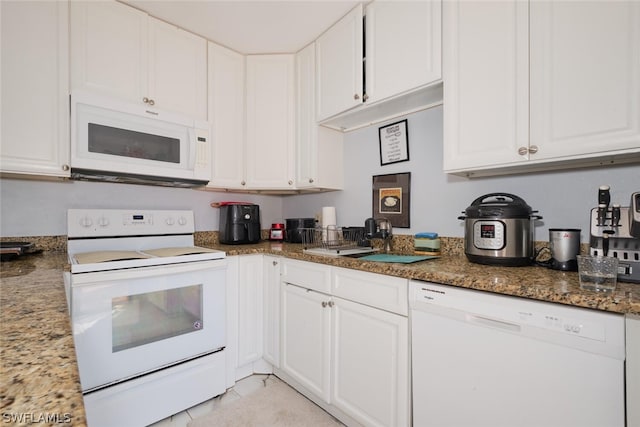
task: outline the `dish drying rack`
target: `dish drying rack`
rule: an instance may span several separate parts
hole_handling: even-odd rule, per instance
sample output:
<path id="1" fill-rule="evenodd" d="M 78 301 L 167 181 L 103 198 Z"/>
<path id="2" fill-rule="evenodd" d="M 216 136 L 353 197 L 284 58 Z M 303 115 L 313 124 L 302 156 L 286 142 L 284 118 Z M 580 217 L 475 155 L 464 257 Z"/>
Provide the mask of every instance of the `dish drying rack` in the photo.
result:
<path id="1" fill-rule="evenodd" d="M 370 244 L 366 236 L 364 227 L 343 227 L 330 226 L 322 228 L 303 228 L 299 230 L 302 238 L 303 252 L 316 255 L 335 256 L 359 254 L 373 252 L 377 251 Z"/>

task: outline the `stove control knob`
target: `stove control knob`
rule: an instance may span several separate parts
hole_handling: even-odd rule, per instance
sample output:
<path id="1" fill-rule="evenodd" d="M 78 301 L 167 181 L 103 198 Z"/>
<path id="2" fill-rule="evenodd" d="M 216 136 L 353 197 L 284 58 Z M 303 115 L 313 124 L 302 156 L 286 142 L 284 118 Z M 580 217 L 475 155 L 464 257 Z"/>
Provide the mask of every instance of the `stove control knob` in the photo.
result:
<path id="1" fill-rule="evenodd" d="M 103 228 L 108 226 L 109 224 L 109 219 L 106 217 L 103 216 L 98 219 L 98 225 Z"/>
<path id="2" fill-rule="evenodd" d="M 187 219 L 184 217 L 180 217 L 178 220 L 179 225 L 183 226 L 187 224 Z"/>
<path id="3" fill-rule="evenodd" d="M 166 224 L 170 226 L 174 225 L 175 221 L 174 218 L 170 217 L 169 216 L 166 220 Z"/>
<path id="4" fill-rule="evenodd" d="M 80 219 L 80 225 L 87 228 L 92 226 L 93 225 L 93 221 L 90 217 L 86 216 Z"/>

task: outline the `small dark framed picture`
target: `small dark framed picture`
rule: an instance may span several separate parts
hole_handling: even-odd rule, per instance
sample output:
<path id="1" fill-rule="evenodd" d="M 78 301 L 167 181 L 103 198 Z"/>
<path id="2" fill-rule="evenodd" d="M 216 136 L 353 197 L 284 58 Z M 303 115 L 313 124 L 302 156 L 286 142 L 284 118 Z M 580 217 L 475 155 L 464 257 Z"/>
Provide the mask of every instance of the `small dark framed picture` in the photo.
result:
<path id="1" fill-rule="evenodd" d="M 389 220 L 393 227 L 406 228 L 410 228 L 410 186 L 411 172 L 405 173 L 379 175 L 373 176 L 372 215 L 375 219 L 385 218 Z"/>
<path id="2" fill-rule="evenodd" d="M 380 162 L 382 166 L 390 164 L 397 163 L 409 160 L 409 147 L 407 119 L 384 126 L 379 128 Z"/>

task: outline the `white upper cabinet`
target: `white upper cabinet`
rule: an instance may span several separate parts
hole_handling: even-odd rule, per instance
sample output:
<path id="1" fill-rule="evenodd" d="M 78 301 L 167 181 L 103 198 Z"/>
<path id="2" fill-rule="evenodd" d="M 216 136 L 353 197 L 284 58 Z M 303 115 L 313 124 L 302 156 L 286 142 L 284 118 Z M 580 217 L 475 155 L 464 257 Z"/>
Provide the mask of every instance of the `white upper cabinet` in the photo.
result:
<path id="1" fill-rule="evenodd" d="M 244 116 L 245 106 L 245 57 L 229 49 L 209 42 L 208 47 L 208 78 L 210 136 L 212 141 L 211 178 L 208 187 L 217 188 L 240 189 L 245 188 L 244 132 L 245 126 Z"/>
<path id="2" fill-rule="evenodd" d="M 531 160 L 560 158 L 565 156 L 586 155 L 640 148 L 640 3 L 636 1 L 595 1 L 559 2 L 530 2 L 531 65 L 531 125 L 530 144 L 537 147 L 537 153 L 530 156 Z"/>
<path id="3" fill-rule="evenodd" d="M 444 45 L 444 171 L 468 176 L 497 174 L 515 171 L 529 171 L 634 161 L 640 158 L 640 3 L 631 1 L 522 2 L 518 1 L 474 2 L 444 1 L 443 23 Z"/>
<path id="4" fill-rule="evenodd" d="M 441 104 L 442 100 L 441 73 L 441 50 L 442 0 L 421 1 L 376 1 L 369 3 L 364 11 L 360 5 L 329 29 L 317 39 L 317 119 L 324 126 L 343 131 L 356 129 Z"/>
<path id="5" fill-rule="evenodd" d="M 0 5 L 1 25 L 1 74 L 0 172 L 61 177 L 68 177 L 70 148 L 69 131 L 68 68 L 68 3 L 60 1 L 50 2 L 17 2 L 1 1 Z"/>
<path id="6" fill-rule="evenodd" d="M 180 113 L 202 120 L 207 118 L 207 48 L 205 39 L 153 18 L 140 11 L 117 2 L 94 2 L 72 1 L 71 6 L 71 89 L 98 92 Z"/>
<path id="7" fill-rule="evenodd" d="M 286 190 L 295 188 L 295 157 L 294 138 L 295 132 L 294 55 L 283 54 L 279 55 L 250 55 L 246 57 L 246 168 L 247 187 L 253 189 Z"/>
<path id="8" fill-rule="evenodd" d="M 359 4 L 345 16 L 331 27 L 316 40 L 317 70 L 317 120 L 323 120 L 361 104 L 364 92 L 363 83 L 363 6 Z"/>
<path id="9" fill-rule="evenodd" d="M 71 88 L 105 93 L 124 98 L 133 102 L 140 102 L 147 94 L 147 32 L 148 15 L 138 10 L 114 1 L 102 2 L 90 2 L 70 1 L 71 33 Z"/>
<path id="10" fill-rule="evenodd" d="M 300 189 L 343 189 L 343 133 L 320 126 L 316 123 L 315 106 L 315 44 L 314 42 L 296 54 L 296 57 L 296 126 L 296 186 Z"/>
<path id="11" fill-rule="evenodd" d="M 443 41 L 444 95 L 444 171 L 477 167 L 488 164 L 502 164 L 527 160 L 518 154 L 518 147 L 528 145 L 528 6 L 526 2 L 514 1 L 452 1 L 444 1 L 443 14 L 444 37 Z"/>
<path id="12" fill-rule="evenodd" d="M 149 93 L 157 107 L 183 113 L 189 116 L 203 120 L 207 120 L 207 41 L 203 38 L 154 18 L 149 17 Z"/>
<path id="13" fill-rule="evenodd" d="M 366 102 L 371 103 L 400 94 L 441 79 L 441 1 L 374 1 L 366 6 L 366 53 Z"/>

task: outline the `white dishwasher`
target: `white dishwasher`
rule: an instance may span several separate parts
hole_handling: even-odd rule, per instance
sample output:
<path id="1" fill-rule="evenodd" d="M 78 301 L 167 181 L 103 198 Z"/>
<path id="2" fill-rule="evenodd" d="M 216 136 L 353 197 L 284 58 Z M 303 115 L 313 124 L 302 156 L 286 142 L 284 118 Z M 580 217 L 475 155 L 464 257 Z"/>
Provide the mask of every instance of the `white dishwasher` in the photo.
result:
<path id="1" fill-rule="evenodd" d="M 615 314 L 433 284 L 425 282 L 410 281 L 410 294 L 412 351 L 413 423 L 414 427 L 462 427 L 467 426 L 516 427 L 613 427 L 625 425 L 624 359 L 625 355 L 624 316 Z"/>

